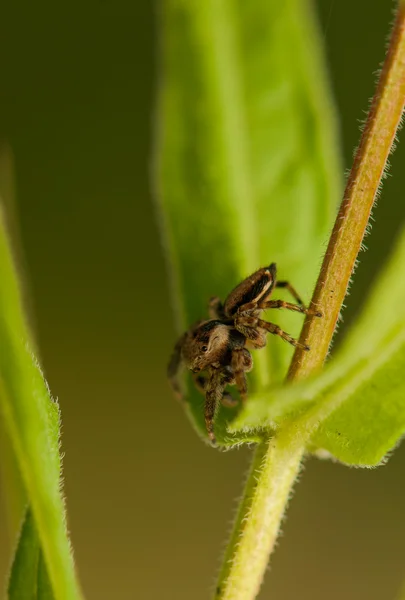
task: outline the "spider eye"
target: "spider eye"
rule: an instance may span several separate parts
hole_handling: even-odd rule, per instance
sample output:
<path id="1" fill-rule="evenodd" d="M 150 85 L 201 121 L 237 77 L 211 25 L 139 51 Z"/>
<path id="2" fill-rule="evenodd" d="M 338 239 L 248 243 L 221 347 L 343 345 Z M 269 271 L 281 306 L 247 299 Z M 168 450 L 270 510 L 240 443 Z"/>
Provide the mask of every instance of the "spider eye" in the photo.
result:
<path id="1" fill-rule="evenodd" d="M 208 347 L 205 345 L 204 344 L 201 348 L 202 352 L 204 352 L 204 353 L 208 351 Z"/>

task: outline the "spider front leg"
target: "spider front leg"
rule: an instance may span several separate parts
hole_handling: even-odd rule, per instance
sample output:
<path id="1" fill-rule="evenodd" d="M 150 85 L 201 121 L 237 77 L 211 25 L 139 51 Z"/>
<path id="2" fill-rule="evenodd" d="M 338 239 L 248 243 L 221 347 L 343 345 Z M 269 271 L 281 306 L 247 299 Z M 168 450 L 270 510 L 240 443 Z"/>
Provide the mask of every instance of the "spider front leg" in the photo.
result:
<path id="1" fill-rule="evenodd" d="M 202 375 L 194 375 L 193 377 L 195 384 L 196 388 L 203 394 L 206 392 L 207 378 Z M 232 408 L 238 404 L 238 400 L 234 399 L 229 392 L 224 391 L 221 400 L 222 405 Z M 231 375 L 225 378 L 223 382 L 226 385 L 235 383 L 235 378 Z"/>
<path id="2" fill-rule="evenodd" d="M 256 311 L 260 310 L 264 310 L 274 308 L 284 308 L 289 310 L 306 314 L 318 314 L 316 312 L 306 308 L 302 305 L 297 305 L 281 300 L 270 300 L 257 303 L 253 302 L 248 303 L 241 306 L 238 311 L 238 317 L 250 316 Z"/>
<path id="3" fill-rule="evenodd" d="M 280 304 L 277 306 L 269 306 L 266 308 L 286 308 L 290 310 L 295 310 L 307 314 L 312 314 L 321 318 L 323 314 L 315 309 L 307 309 L 304 304 L 301 298 L 293 286 L 287 281 L 277 281 L 275 287 L 287 289 L 291 295 L 297 302 L 298 306 L 290 303 L 280 303 L 283 301 L 273 301 Z M 301 311 L 300 308 L 306 309 Z"/>
<path id="4" fill-rule="evenodd" d="M 250 316 L 253 311 L 270 309 L 277 308 L 277 309 L 282 308 L 296 312 L 321 317 L 323 315 L 318 311 L 313 309 L 307 308 L 302 304 L 297 305 L 292 303 L 281 300 L 267 300 L 269 301 L 257 302 L 253 301 L 242 305 L 238 311 L 238 315 L 243 316 Z"/>
<path id="5" fill-rule="evenodd" d="M 214 429 L 214 421 L 215 415 L 219 402 L 224 403 L 224 399 L 231 396 L 225 392 L 226 385 L 236 383 L 242 394 L 246 387 L 241 378 L 241 373 L 248 371 L 252 368 L 252 359 L 249 352 L 245 349 L 241 349 L 241 351 L 237 350 L 233 352 L 232 359 L 233 366 L 228 366 L 222 369 L 211 369 L 208 378 L 200 377 L 197 383 L 203 385 L 204 392 L 206 397 L 204 411 L 205 420 L 207 432 L 212 444 L 216 444 Z M 228 400 L 225 400 L 226 405 Z"/>
<path id="6" fill-rule="evenodd" d="M 204 413 L 206 428 L 210 439 L 213 445 L 217 444 L 214 432 L 214 418 L 219 403 L 222 399 L 227 382 L 223 379 L 220 369 L 212 369 L 209 376 L 204 384 L 205 400 Z"/>
<path id="7" fill-rule="evenodd" d="M 306 350 L 310 350 L 309 346 L 304 345 L 284 331 L 277 325 L 263 320 L 254 315 L 240 314 L 235 320 L 235 327 L 249 340 L 254 347 L 260 348 L 266 345 L 265 332 L 271 333 L 280 337 L 295 347 L 300 347 Z"/>
<path id="8" fill-rule="evenodd" d="M 282 308 L 293 311 L 298 312 L 309 315 L 314 315 L 322 318 L 322 313 L 314 309 L 307 308 L 302 304 L 294 304 L 281 300 L 270 300 L 259 304 L 256 308 L 263 310 L 275 308 Z"/>
<path id="9" fill-rule="evenodd" d="M 241 396 L 243 402 L 246 400 L 247 392 L 247 381 L 245 373 L 251 370 L 253 365 L 253 361 L 251 356 L 249 352 L 246 348 L 239 348 L 232 351 L 231 365 L 234 375 L 235 381 Z"/>
<path id="10" fill-rule="evenodd" d="M 269 333 L 276 335 L 280 337 L 295 347 L 300 347 L 309 352 L 310 348 L 307 344 L 301 344 L 298 340 L 294 338 L 284 331 L 277 325 L 273 323 L 265 321 L 261 319 L 258 319 L 257 326 L 263 329 Z"/>
<path id="11" fill-rule="evenodd" d="M 301 298 L 293 286 L 287 281 L 276 281 L 275 287 L 278 288 L 283 288 L 288 290 L 291 295 L 296 301 L 299 305 L 304 305 L 304 304 Z"/>

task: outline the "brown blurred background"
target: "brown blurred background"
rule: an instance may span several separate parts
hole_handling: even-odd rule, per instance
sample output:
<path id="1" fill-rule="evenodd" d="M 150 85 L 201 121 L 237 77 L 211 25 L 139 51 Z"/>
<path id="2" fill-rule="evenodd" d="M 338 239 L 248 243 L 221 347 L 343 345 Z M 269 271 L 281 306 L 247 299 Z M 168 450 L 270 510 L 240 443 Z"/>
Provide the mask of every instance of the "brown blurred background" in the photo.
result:
<path id="1" fill-rule="evenodd" d="M 174 336 L 162 251 L 154 218 L 149 179 L 156 65 L 156 22 L 153 3 L 101 0 L 84 3 L 74 2 L 63 9 L 48 0 L 37 3 L 5 3 L 1 9 L 0 64 L 0 139 L 10 143 L 15 159 L 19 217 L 38 340 L 47 378 L 62 407 L 65 487 L 71 533 L 79 572 L 87 599 L 198 600 L 208 599 L 249 459 L 248 450 L 218 453 L 202 445 L 169 392 L 165 378 L 165 366 Z M 405 574 L 405 449 L 401 447 L 384 468 L 370 471 L 352 470 L 331 462 L 308 461 L 290 506 L 280 542 L 260 598 L 315 600 L 392 600 Z M 343 148 L 347 168 L 359 136 L 359 124 L 373 91 L 376 70 L 382 58 L 393 2 L 319 0 L 320 19 L 342 126 Z M 347 305 L 345 320 L 348 324 L 363 300 L 405 214 L 405 139 L 392 160 L 392 177 L 386 181 L 374 223 Z M 9 540 L 3 500 L 0 515 L 0 581 L 5 577 L 14 540 Z"/>

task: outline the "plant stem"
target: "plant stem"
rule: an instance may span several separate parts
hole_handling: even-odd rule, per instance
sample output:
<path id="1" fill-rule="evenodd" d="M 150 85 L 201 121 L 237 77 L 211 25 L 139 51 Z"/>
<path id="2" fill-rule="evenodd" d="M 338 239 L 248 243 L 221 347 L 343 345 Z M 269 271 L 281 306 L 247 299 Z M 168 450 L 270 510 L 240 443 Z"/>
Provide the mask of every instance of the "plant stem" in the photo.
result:
<path id="1" fill-rule="evenodd" d="M 296 349 L 288 376 L 290 380 L 301 379 L 320 369 L 325 361 L 354 266 L 366 230 L 372 207 L 382 179 L 402 115 L 405 99 L 405 2 L 402 0 L 399 6 L 386 58 L 361 139 L 348 180 L 343 200 L 337 217 L 311 303 L 323 312 L 323 318 L 309 316 L 305 323 L 300 341 L 311 346 L 311 352 Z M 296 424 L 288 424 L 280 428 L 275 436 L 257 448 L 234 528 L 224 559 L 215 596 L 216 600 L 253 600 L 259 591 L 268 562 L 268 558 L 274 548 L 291 489 L 298 474 L 307 443 L 316 425 L 314 422 L 311 427 L 298 433 Z"/>
<path id="2" fill-rule="evenodd" d="M 268 561 L 269 549 L 273 548 L 277 538 L 280 526 L 288 501 L 291 489 L 299 470 L 304 450 L 302 444 L 291 445 L 290 432 L 285 431 L 286 435 L 281 435 L 257 446 L 255 453 L 229 545 L 226 552 L 215 597 L 225 600 L 247 599 L 255 598 L 259 590 Z"/>
<path id="3" fill-rule="evenodd" d="M 311 346 L 311 352 L 306 352 L 299 348 L 295 352 L 288 377 L 292 379 L 304 378 L 321 368 L 327 355 L 342 305 L 366 230 L 371 211 L 385 171 L 388 159 L 403 112 L 405 99 L 405 2 L 400 2 L 386 57 L 377 87 L 348 179 L 344 196 L 329 243 L 311 303 L 324 314 L 322 319 L 310 316 L 305 321 L 300 341 Z"/>

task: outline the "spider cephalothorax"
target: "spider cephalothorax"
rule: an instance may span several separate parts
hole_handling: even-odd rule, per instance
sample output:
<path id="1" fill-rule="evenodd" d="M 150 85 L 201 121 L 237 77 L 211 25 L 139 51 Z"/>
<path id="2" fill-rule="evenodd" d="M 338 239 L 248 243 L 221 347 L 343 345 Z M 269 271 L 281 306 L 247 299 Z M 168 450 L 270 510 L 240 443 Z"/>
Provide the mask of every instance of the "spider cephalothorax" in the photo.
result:
<path id="1" fill-rule="evenodd" d="M 178 397 L 183 398 L 178 378 L 179 369 L 182 363 L 193 373 L 195 384 L 205 396 L 205 420 L 209 438 L 215 443 L 213 424 L 216 408 L 221 401 L 228 404 L 234 403 L 232 397 L 225 390 L 227 385 L 237 385 L 241 398 L 245 400 L 247 392 L 246 373 L 251 370 L 253 363 L 249 350 L 265 347 L 266 343 L 266 334 L 271 333 L 277 335 L 294 346 L 300 346 L 299 342 L 283 331 L 275 324 L 262 320 L 260 316 L 263 310 L 274 308 L 284 308 L 302 313 L 321 316 L 319 312 L 306 309 L 294 288 L 286 281 L 276 281 L 276 266 L 273 262 L 269 267 L 260 269 L 244 280 L 230 293 L 223 304 L 218 297 L 212 298 L 209 305 L 210 319 L 205 321 L 199 321 L 183 334 L 176 344 L 168 368 L 168 376 L 173 389 Z M 287 288 L 298 303 L 294 304 L 285 301 L 268 299 L 275 287 Z M 309 351 L 308 346 L 303 347 Z"/>

